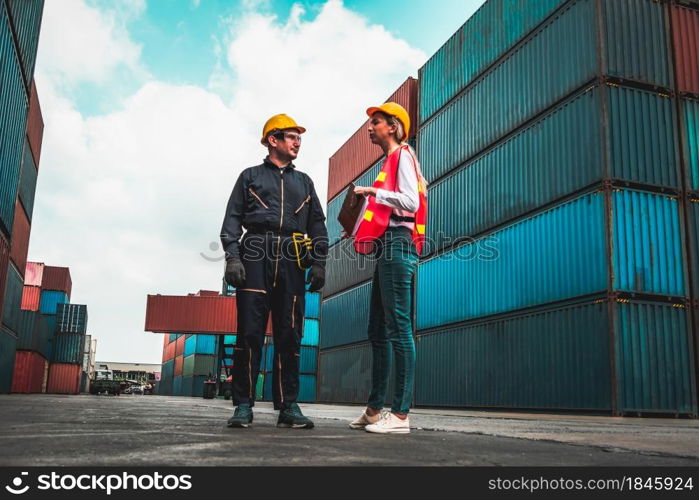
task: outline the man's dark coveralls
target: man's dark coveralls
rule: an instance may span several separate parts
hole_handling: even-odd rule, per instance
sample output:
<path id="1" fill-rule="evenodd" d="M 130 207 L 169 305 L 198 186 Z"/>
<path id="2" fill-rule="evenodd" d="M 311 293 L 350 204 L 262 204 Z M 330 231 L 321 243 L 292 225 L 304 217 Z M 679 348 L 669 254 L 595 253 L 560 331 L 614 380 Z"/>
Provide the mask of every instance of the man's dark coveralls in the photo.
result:
<path id="1" fill-rule="evenodd" d="M 281 169 L 266 158 L 263 164 L 245 169 L 238 178 L 229 200 L 221 233 L 221 239 L 227 259 L 239 257 L 244 265 L 246 276 L 244 286 L 236 289 L 238 322 L 237 338 L 234 355 L 233 380 L 233 402 L 235 406 L 246 403 L 254 406 L 254 395 L 260 364 L 262 347 L 269 314 L 271 309 L 274 343 L 273 397 L 275 409 L 287 408 L 296 401 L 299 388 L 299 369 L 300 343 L 303 330 L 305 305 L 305 271 L 299 267 L 293 249 L 292 233 L 306 233 L 313 241 L 312 256 L 313 264 L 324 268 L 327 255 L 328 241 L 324 214 L 312 181 L 307 174 L 297 171 L 292 163 Z M 243 227 L 247 230 L 242 239 Z"/>

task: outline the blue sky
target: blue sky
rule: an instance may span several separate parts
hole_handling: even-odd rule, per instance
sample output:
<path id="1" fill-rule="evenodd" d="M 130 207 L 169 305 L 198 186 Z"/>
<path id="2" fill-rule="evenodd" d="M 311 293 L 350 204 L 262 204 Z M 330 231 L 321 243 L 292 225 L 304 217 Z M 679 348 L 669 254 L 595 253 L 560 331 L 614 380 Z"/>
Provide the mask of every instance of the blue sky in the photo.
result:
<path id="1" fill-rule="evenodd" d="M 480 5 L 482 0 L 395 1 L 335 0 L 240 0 L 46 0 L 35 74 L 45 125 L 29 254 L 29 260 L 70 267 L 73 279 L 72 302 L 90 306 L 90 333 L 98 339 L 97 359 L 133 362 L 159 362 L 162 350 L 162 336 L 143 332 L 146 295 L 151 294 L 182 295 L 202 289 L 220 290 L 223 267 L 219 236 L 224 209 L 236 178 L 244 168 L 260 163 L 266 152 L 259 142 L 262 123 L 272 114 L 288 113 L 308 129 L 296 166 L 311 176 L 322 202 L 326 197 L 328 158 L 366 121 L 365 108 L 383 101 L 425 62 Z"/>

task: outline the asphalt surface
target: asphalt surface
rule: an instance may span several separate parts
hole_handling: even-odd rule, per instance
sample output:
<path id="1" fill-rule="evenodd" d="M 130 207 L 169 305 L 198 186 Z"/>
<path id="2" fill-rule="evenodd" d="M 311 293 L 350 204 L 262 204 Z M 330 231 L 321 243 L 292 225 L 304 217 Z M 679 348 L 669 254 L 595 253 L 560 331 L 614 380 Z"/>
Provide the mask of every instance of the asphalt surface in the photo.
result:
<path id="1" fill-rule="evenodd" d="M 408 435 L 376 435 L 348 429 L 348 421 L 361 412 L 361 407 L 320 405 L 302 405 L 305 414 L 315 419 L 316 427 L 311 430 L 276 429 L 276 414 L 269 403 L 257 403 L 252 429 L 229 429 L 225 422 L 232 413 L 230 401 L 160 396 L 119 396 L 1 395 L 0 403 L 0 466 L 142 466 L 321 465 L 390 465 L 467 466 L 480 465 L 533 466 L 590 465 L 619 466 L 699 466 L 699 422 L 695 420 L 624 419 L 546 415 L 490 414 L 472 412 L 417 410 L 411 414 L 412 432 Z"/>

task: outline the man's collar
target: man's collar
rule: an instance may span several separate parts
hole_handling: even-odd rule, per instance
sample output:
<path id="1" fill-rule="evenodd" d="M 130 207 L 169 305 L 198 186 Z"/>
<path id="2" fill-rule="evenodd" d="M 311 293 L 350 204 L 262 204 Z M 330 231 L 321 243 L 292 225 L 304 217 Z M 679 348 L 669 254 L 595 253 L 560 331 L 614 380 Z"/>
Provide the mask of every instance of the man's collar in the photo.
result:
<path id="1" fill-rule="evenodd" d="M 274 163 L 269 159 L 269 156 L 268 156 L 264 158 L 263 163 L 263 164 L 267 166 L 275 169 L 279 169 L 281 168 L 286 170 L 287 169 L 291 168 L 292 169 L 296 169 L 295 165 L 291 162 L 287 165 L 284 167 L 280 167 Z"/>

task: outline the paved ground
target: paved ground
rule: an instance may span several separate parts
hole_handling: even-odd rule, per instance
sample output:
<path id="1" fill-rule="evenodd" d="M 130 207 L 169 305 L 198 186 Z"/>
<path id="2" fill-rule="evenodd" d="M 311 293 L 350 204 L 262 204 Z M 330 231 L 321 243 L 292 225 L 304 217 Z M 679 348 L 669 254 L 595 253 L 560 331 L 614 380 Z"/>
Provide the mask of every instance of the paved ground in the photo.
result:
<path id="1" fill-rule="evenodd" d="M 232 413 L 230 401 L 160 396 L 114 396 L 1 395 L 0 403 L 0 466 L 170 465 L 511 465 L 515 466 L 568 465 L 699 466 L 699 420 L 647 419 L 473 412 L 417 409 L 411 414 L 412 434 L 399 436 L 379 436 L 349 429 L 346 424 L 362 410 L 360 406 L 302 405 L 304 412 L 315 419 L 316 428 L 312 430 L 276 429 L 276 414 L 269 403 L 258 403 L 255 408 L 255 420 L 253 429 L 228 429 L 224 423 Z"/>

